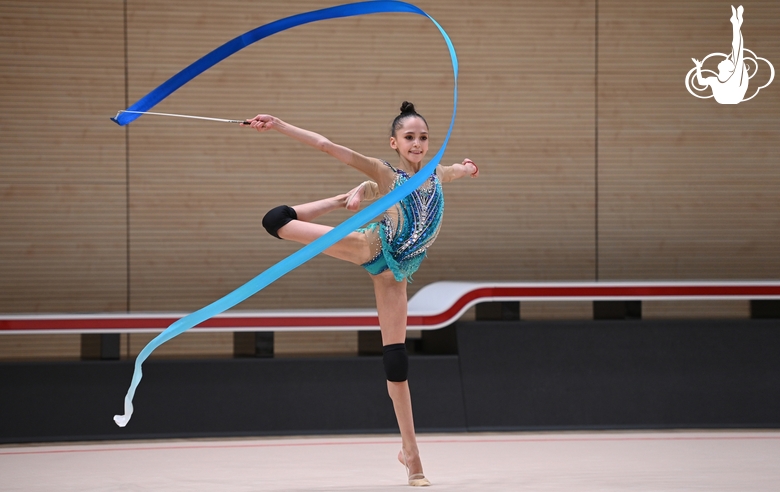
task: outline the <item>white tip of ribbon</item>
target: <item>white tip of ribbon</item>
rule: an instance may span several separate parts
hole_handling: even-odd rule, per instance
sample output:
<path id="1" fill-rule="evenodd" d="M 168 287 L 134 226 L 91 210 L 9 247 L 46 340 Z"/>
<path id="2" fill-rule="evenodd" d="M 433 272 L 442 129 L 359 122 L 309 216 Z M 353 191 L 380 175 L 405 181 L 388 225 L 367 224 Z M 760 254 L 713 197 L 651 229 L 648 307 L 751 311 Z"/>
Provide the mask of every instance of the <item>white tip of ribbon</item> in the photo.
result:
<path id="1" fill-rule="evenodd" d="M 115 415 L 113 418 L 116 424 L 120 427 L 125 427 L 129 421 L 132 415 L 133 411 L 133 406 L 126 398 L 125 403 L 125 414 L 121 415 Z"/>

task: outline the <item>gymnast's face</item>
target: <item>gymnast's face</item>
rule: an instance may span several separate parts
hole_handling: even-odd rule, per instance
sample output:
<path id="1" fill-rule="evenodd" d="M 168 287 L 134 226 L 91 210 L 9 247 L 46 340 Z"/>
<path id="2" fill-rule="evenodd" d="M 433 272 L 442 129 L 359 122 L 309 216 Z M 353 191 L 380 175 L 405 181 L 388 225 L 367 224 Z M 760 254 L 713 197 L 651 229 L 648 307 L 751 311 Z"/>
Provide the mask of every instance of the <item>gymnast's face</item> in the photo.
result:
<path id="1" fill-rule="evenodd" d="M 390 139 L 390 146 L 403 158 L 414 164 L 421 163 L 428 150 L 428 128 L 426 123 L 420 118 L 413 115 L 402 120 L 401 126 Z"/>

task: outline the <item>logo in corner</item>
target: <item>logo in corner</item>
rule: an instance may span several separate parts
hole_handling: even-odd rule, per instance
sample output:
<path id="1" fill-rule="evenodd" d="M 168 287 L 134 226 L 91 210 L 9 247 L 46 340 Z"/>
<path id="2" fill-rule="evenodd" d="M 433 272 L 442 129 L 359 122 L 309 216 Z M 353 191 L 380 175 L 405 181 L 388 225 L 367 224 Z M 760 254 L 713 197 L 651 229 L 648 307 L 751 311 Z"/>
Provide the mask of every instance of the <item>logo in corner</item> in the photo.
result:
<path id="1" fill-rule="evenodd" d="M 744 9 L 741 5 L 736 9 L 732 6 L 732 15 L 730 19 L 732 26 L 732 52 L 728 55 L 721 53 L 713 53 L 708 55 L 701 61 L 692 58 L 695 65 L 686 75 L 685 84 L 688 91 L 696 97 L 704 99 L 712 97 L 720 104 L 735 104 L 752 99 L 764 88 L 772 82 L 774 77 L 774 67 L 769 61 L 756 55 L 753 51 L 745 48 L 741 31 Z M 769 79 L 764 85 L 757 87 L 754 93 L 746 98 L 750 80 L 758 73 L 759 60 L 765 63 L 769 68 L 770 74 Z M 721 59 L 717 66 L 718 72 L 701 68 L 709 58 Z M 707 93 L 709 88 L 713 92 L 708 95 L 700 95 L 695 92 Z"/>

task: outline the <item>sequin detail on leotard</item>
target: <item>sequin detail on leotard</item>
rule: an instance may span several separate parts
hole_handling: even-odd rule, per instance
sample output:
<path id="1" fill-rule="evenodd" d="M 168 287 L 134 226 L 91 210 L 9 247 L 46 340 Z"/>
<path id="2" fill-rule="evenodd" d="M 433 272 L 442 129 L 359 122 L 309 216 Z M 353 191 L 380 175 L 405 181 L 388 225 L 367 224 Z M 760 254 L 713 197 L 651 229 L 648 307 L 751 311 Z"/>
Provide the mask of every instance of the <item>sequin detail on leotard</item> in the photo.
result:
<path id="1" fill-rule="evenodd" d="M 411 275 L 416 272 L 427 253 L 427 250 L 437 237 L 443 216 L 444 201 L 441 183 L 435 171 L 424 183 L 401 201 L 385 212 L 381 220 L 360 230 L 369 234 L 376 233 L 381 243 L 381 248 L 373 259 L 362 265 L 371 275 L 377 275 L 389 268 L 398 282 L 406 278 L 411 281 Z M 405 183 L 410 177 L 407 173 L 386 163 L 397 174 L 391 190 Z"/>

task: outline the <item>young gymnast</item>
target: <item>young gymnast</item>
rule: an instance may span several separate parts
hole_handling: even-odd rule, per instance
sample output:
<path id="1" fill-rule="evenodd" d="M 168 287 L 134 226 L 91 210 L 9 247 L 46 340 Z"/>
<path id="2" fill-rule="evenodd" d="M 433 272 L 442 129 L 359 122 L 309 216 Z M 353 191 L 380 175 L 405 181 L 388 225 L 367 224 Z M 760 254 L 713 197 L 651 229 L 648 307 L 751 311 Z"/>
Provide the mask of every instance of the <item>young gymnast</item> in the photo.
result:
<path id="1" fill-rule="evenodd" d="M 406 466 L 409 486 L 426 486 L 431 484 L 424 475 L 415 434 L 410 393 L 407 380 L 408 360 L 405 346 L 407 314 L 407 281 L 418 268 L 440 229 L 444 202 L 441 183 L 467 176 L 478 177 L 479 169 L 470 159 L 464 159 L 462 163 L 438 167 L 423 185 L 385 212 L 382 219 L 354 232 L 324 251 L 327 255 L 363 266 L 369 273 L 373 282 L 383 346 L 383 361 L 387 379 L 388 392 L 393 404 L 402 439 L 402 448 L 397 459 Z M 400 157 L 396 167 L 385 161 L 364 156 L 346 147 L 336 144 L 319 134 L 296 127 L 270 115 L 259 115 L 247 121 L 258 131 L 274 130 L 326 153 L 363 173 L 370 178 L 348 193 L 317 201 L 291 207 L 284 205 L 270 210 L 263 219 L 263 225 L 270 234 L 278 238 L 308 244 L 330 231 L 331 227 L 313 223 L 314 219 L 339 208 L 358 210 L 361 201 L 375 198 L 399 186 L 423 167 L 423 160 L 428 150 L 428 126 L 426 120 L 416 112 L 413 104 L 404 101 L 391 126 L 390 145 Z"/>

